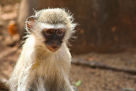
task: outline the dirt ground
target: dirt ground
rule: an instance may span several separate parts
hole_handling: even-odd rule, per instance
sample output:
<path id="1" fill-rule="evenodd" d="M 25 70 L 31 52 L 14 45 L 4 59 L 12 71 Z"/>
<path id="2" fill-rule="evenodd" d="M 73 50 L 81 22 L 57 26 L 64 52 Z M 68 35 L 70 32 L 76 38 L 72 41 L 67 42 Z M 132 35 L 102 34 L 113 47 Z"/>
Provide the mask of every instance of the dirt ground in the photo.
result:
<path id="1" fill-rule="evenodd" d="M 134 75 L 126 73 L 113 71 L 113 70 L 93 68 L 90 68 L 85 66 L 77 65 L 73 65 L 72 63 L 72 67 L 70 77 L 70 81 L 74 86 L 77 81 L 81 81 L 81 85 L 80 83 L 78 87 L 79 91 L 136 91 L 136 74 Z M 14 38 L 10 35 L 7 29 L 8 25 L 10 21 L 16 20 L 17 16 L 17 12 L 19 4 L 19 2 L 18 1 L 10 2 L 14 0 L 5 0 L 1 1 L 0 2 L 0 79 L 8 79 L 11 73 L 16 62 L 21 51 L 21 47 L 19 46 L 21 42 L 20 43 L 16 43 L 14 42 Z M 127 51 L 122 53 L 110 54 L 104 54 L 94 53 L 92 52 L 88 54 L 80 55 L 73 55 L 73 58 L 80 59 L 85 59 L 90 61 L 94 61 L 101 62 L 107 65 L 117 67 L 126 68 L 136 70 L 136 50 L 129 50 Z"/>

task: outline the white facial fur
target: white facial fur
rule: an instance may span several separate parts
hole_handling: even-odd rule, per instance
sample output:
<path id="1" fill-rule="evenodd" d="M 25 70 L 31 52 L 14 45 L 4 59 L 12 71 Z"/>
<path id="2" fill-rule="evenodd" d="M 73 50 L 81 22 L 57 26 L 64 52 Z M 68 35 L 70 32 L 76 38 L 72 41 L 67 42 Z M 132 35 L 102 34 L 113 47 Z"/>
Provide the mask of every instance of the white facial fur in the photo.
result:
<path id="1" fill-rule="evenodd" d="M 42 30 L 45 29 L 60 29 L 60 28 L 64 29 L 66 27 L 62 24 L 50 24 L 40 23 L 40 25 Z"/>

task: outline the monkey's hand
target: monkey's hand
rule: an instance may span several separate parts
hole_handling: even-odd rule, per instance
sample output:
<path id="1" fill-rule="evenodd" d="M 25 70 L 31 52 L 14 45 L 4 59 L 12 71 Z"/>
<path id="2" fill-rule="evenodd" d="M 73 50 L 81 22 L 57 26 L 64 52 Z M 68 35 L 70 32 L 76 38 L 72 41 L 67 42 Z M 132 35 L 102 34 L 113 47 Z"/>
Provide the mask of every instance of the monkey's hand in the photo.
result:
<path id="1" fill-rule="evenodd" d="M 74 91 L 78 91 L 78 90 L 76 86 L 70 86 L 72 87 Z"/>

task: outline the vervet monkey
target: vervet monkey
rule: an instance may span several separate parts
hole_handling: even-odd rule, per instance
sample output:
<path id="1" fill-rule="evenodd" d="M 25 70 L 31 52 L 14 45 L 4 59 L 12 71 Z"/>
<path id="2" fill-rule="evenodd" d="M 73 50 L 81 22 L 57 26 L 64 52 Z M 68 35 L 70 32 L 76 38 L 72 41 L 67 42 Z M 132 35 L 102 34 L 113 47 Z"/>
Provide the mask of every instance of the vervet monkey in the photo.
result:
<path id="1" fill-rule="evenodd" d="M 70 86 L 69 77 L 69 73 L 71 66 L 71 55 L 67 46 L 68 42 L 68 40 L 73 34 L 75 32 L 74 29 L 76 25 L 77 24 L 73 23 L 73 18 L 69 12 L 67 12 L 63 9 L 57 8 L 53 8 L 55 9 L 44 9 L 39 11 L 33 16 L 28 17 L 26 21 L 26 29 L 28 33 L 27 38 L 23 46 L 23 49 L 17 63 L 11 76 L 7 84 L 8 84 L 11 91 L 75 91 L 71 85 Z"/>

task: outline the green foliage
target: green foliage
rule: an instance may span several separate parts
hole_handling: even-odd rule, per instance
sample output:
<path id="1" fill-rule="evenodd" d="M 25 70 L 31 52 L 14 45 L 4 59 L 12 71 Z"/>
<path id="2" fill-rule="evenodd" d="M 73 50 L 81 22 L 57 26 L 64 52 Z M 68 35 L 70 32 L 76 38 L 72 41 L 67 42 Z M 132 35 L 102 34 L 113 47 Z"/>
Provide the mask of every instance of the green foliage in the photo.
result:
<path id="1" fill-rule="evenodd" d="M 16 0 L 19 2 L 21 2 L 21 0 Z"/>
<path id="2" fill-rule="evenodd" d="M 123 91 L 135 91 L 135 90 L 128 88 L 124 88 Z"/>
<path id="3" fill-rule="evenodd" d="M 80 80 L 76 82 L 75 85 L 76 86 L 80 86 L 82 82 L 81 80 Z"/>

